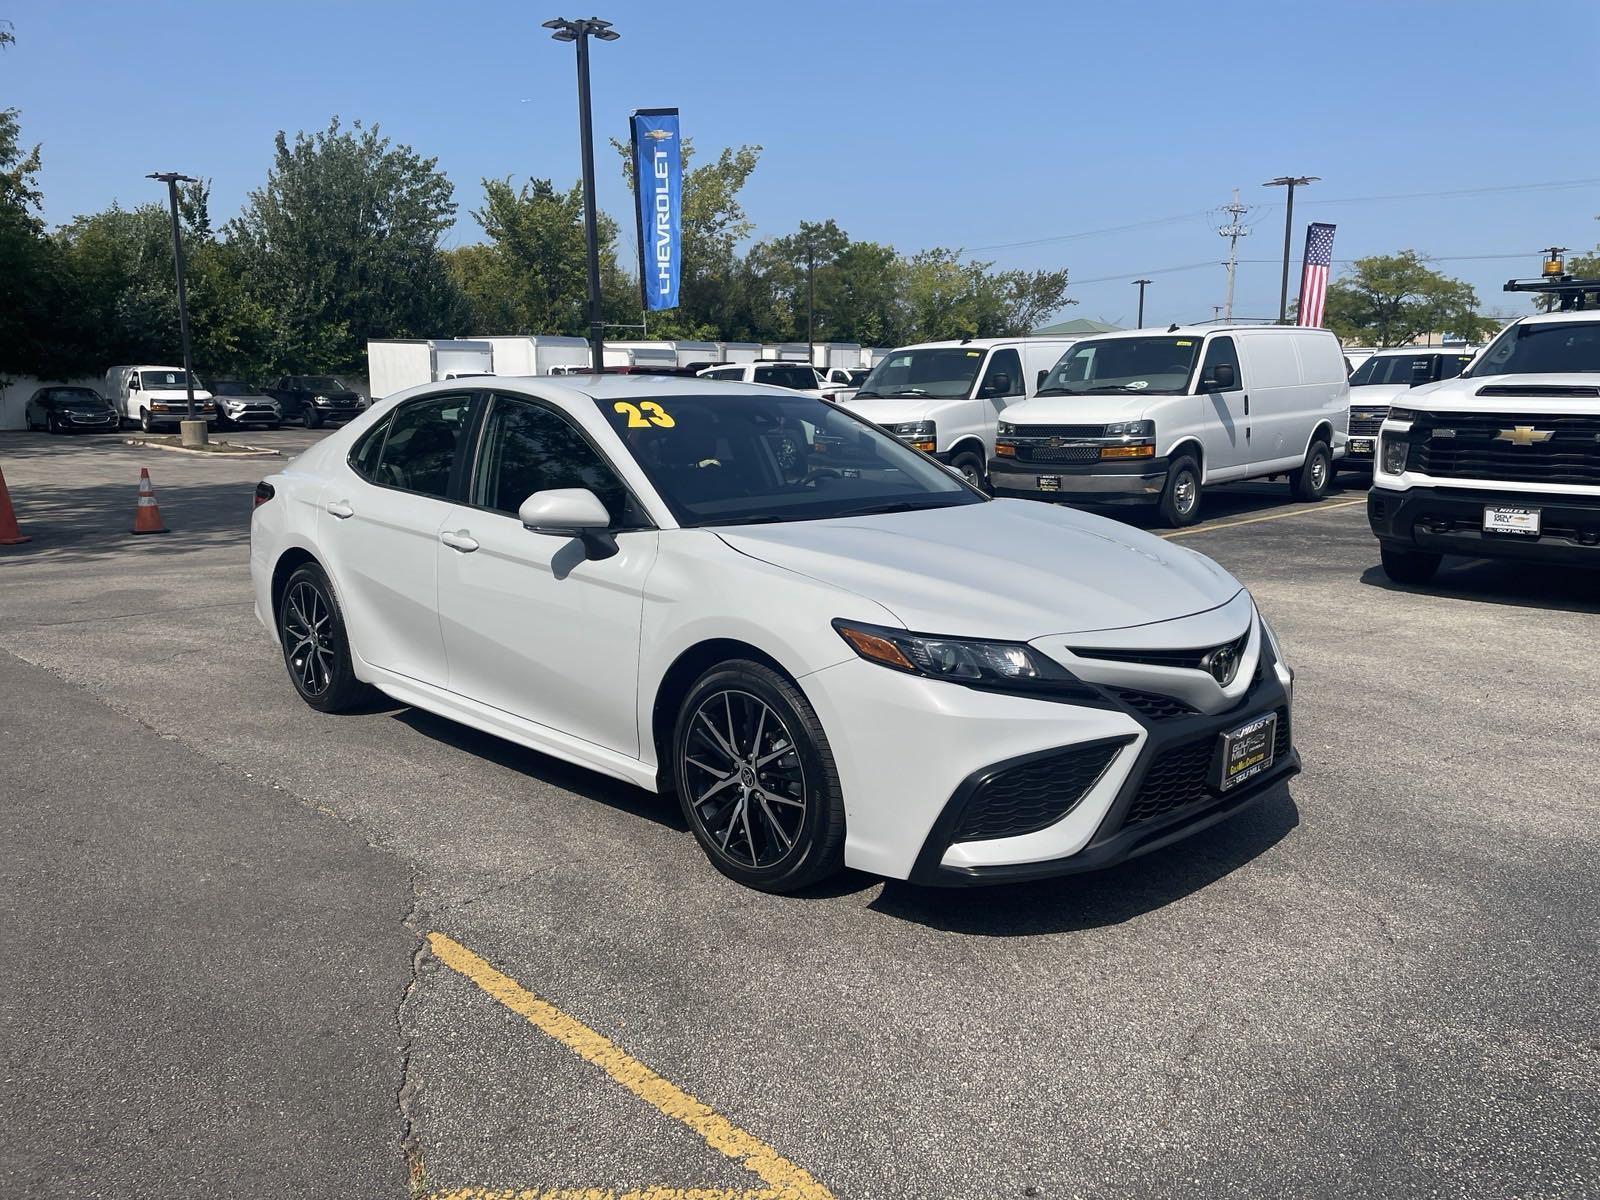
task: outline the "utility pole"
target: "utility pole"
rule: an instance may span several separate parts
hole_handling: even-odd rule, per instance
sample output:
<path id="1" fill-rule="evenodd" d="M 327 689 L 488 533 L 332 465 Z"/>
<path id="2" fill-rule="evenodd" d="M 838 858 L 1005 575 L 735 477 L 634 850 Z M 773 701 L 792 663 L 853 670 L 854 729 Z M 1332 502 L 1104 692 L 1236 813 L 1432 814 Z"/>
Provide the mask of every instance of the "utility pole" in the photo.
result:
<path id="1" fill-rule="evenodd" d="M 1152 282 L 1146 278 L 1141 278 L 1132 282 L 1139 288 L 1137 326 L 1142 329 L 1144 322 L 1145 289 Z"/>
<path id="2" fill-rule="evenodd" d="M 603 369 L 604 326 L 601 313 L 598 235 L 595 191 L 588 39 L 592 36 L 603 41 L 616 41 L 620 36 L 608 22 L 597 18 L 573 20 L 558 18 L 543 23 L 543 27 L 552 30 L 553 40 L 576 43 L 585 228 L 587 252 L 588 300 L 592 368 L 597 373 Z"/>
<path id="3" fill-rule="evenodd" d="M 808 310 L 807 314 L 808 352 L 810 364 L 815 365 L 815 339 L 814 335 L 815 295 L 814 283 L 815 249 L 814 240 L 809 240 L 807 246 Z"/>
<path id="4" fill-rule="evenodd" d="M 1229 221 L 1216 231 L 1229 240 L 1229 257 L 1226 263 L 1227 283 L 1225 302 L 1222 308 L 1222 317 L 1225 322 L 1231 322 L 1234 296 L 1237 261 L 1237 241 L 1251 232 L 1251 227 L 1242 224 L 1240 218 L 1248 212 L 1249 208 L 1240 204 L 1238 188 L 1234 188 L 1232 202 L 1221 210 L 1229 215 Z"/>
<path id="5" fill-rule="evenodd" d="M 1287 293 L 1291 247 L 1294 189 L 1298 186 L 1306 186 L 1315 181 L 1319 181 L 1321 177 L 1307 176 L 1281 176 L 1263 184 L 1262 186 L 1284 186 L 1287 190 L 1286 209 L 1279 316 L 1278 324 L 1287 324 Z"/>
<path id="6" fill-rule="evenodd" d="M 205 427 L 202 422 L 197 435 L 193 426 L 197 419 L 194 397 L 190 331 L 187 307 L 185 264 L 178 208 L 178 184 L 198 182 L 194 178 L 175 172 L 156 172 L 146 177 L 168 184 L 170 219 L 174 250 L 177 296 L 179 312 L 182 361 L 185 374 L 186 400 L 186 427 L 183 442 L 197 441 L 203 443 L 207 440 Z"/>

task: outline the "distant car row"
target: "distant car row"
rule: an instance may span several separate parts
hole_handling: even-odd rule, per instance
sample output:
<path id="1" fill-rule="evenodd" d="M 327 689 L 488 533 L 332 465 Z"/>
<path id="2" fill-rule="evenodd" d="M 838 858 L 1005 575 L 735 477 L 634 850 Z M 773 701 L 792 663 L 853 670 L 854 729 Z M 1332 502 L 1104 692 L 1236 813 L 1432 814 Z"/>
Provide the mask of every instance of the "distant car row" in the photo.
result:
<path id="1" fill-rule="evenodd" d="M 174 427 L 187 416 L 191 383 L 181 367 L 138 365 L 113 367 L 105 375 L 101 391 L 81 386 L 47 386 L 36 389 L 24 408 L 25 428 L 55 433 L 113 431 L 132 423 L 147 433 Z M 297 421 L 312 429 L 349 420 L 367 407 L 361 395 L 333 376 L 282 376 L 264 388 L 236 379 L 191 380 L 196 415 L 216 428 L 259 426 L 276 429 L 286 421 Z"/>

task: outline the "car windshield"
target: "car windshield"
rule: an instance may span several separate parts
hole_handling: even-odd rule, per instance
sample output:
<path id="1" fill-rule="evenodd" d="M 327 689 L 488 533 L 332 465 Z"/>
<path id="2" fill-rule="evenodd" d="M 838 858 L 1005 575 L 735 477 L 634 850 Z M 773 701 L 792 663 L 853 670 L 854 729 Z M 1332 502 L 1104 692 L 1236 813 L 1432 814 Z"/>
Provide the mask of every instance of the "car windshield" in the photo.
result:
<path id="1" fill-rule="evenodd" d="M 730 389 L 714 395 L 664 396 L 654 400 L 596 398 L 596 403 L 681 525 L 695 526 L 812 520 L 985 502 L 982 498 L 942 467 L 846 411 L 813 397 Z"/>
<path id="2" fill-rule="evenodd" d="M 968 396 L 986 353 L 977 347 L 957 346 L 896 351 L 875 366 L 862 383 L 856 398 L 876 396 L 913 398 L 932 397 L 950 398 Z"/>
<path id="3" fill-rule="evenodd" d="M 214 380 L 209 388 L 213 395 L 228 396 L 246 396 L 258 394 L 258 389 L 251 385 L 239 381 L 221 380 Z"/>
<path id="4" fill-rule="evenodd" d="M 1473 377 L 1512 374 L 1600 372 L 1600 322 L 1562 322 L 1515 323 L 1474 360 L 1473 366 L 1461 374 Z"/>
<path id="5" fill-rule="evenodd" d="M 1071 348 L 1048 374 L 1036 394 L 1146 393 L 1175 394 L 1185 391 L 1202 341 L 1196 336 L 1151 336 L 1082 341 Z"/>
<path id="6" fill-rule="evenodd" d="M 181 370 L 174 371 L 166 370 L 145 370 L 140 373 L 141 387 L 147 390 L 163 390 L 184 389 L 186 385 L 185 373 Z M 204 387 L 199 379 L 194 377 L 193 386 L 198 389 Z"/>
<path id="7" fill-rule="evenodd" d="M 340 392 L 349 390 L 343 381 L 335 377 L 321 376 L 314 376 L 303 379 L 303 388 L 317 392 Z"/>
<path id="8" fill-rule="evenodd" d="M 1362 363 L 1349 378 L 1350 387 L 1386 384 L 1400 384 L 1409 385 L 1414 382 L 1429 382 L 1439 379 L 1456 377 L 1473 356 L 1469 354 L 1417 354 L 1374 355 Z"/>
<path id="9" fill-rule="evenodd" d="M 73 387 L 61 387 L 43 390 L 40 394 L 41 401 L 48 404 L 75 407 L 91 407 L 96 408 L 104 406 L 106 402 L 98 393 L 90 389 Z"/>

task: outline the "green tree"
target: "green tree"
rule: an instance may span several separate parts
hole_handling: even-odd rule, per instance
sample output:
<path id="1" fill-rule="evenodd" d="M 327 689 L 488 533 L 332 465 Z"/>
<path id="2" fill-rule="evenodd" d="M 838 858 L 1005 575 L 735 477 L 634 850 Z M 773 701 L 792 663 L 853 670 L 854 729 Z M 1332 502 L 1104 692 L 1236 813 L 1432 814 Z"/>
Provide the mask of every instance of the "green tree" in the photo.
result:
<path id="1" fill-rule="evenodd" d="M 456 214 L 451 185 L 436 163 L 358 123 L 345 131 L 335 117 L 327 129 L 310 136 L 299 132 L 291 144 L 281 131 L 275 138 L 273 163 L 264 186 L 250 193 L 242 213 L 224 226 L 227 240 L 236 249 L 250 301 L 271 314 L 273 334 L 263 358 L 274 367 L 306 371 L 362 369 L 367 339 L 428 336 L 457 331 L 467 320 L 467 310 L 446 266 L 438 241 Z"/>
<path id="2" fill-rule="evenodd" d="M 992 262 L 962 261 L 959 251 L 938 248 L 917 252 L 907 263 L 906 299 L 909 311 L 910 335 L 919 339 L 1013 336 L 1025 335 L 1050 315 L 1070 302 L 1067 298 L 1068 271 L 994 271 Z"/>
<path id="3" fill-rule="evenodd" d="M 59 378 L 73 369 L 70 340 L 64 336 L 63 318 L 70 310 L 70 295 L 55 246 L 46 235 L 39 209 L 42 197 L 36 182 L 42 156 L 38 144 L 25 150 L 20 143 L 20 118 L 16 109 L 0 110 L 0 376 L 30 374 Z"/>
<path id="4" fill-rule="evenodd" d="M 1493 331 L 1495 323 L 1477 314 L 1478 296 L 1470 285 L 1434 270 L 1414 250 L 1357 259 L 1349 275 L 1329 285 L 1323 321 L 1343 340 L 1384 347 L 1404 345 L 1431 331 L 1448 331 L 1472 342 Z"/>

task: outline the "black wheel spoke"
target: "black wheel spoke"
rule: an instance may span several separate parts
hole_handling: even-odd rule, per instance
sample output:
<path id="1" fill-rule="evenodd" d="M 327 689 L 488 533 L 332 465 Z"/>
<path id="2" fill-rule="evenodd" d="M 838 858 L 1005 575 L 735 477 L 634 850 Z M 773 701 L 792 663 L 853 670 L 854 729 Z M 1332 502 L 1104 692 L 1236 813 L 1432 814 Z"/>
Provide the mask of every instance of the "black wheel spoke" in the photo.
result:
<path id="1" fill-rule="evenodd" d="M 704 697 L 690 719 L 683 760 L 690 803 L 686 806 L 715 852 L 744 868 L 768 868 L 785 859 L 796 849 L 807 813 L 804 766 L 783 717 L 762 698 L 744 690 L 729 689 Z M 716 752 L 710 757 L 698 756 L 694 748 L 705 745 Z"/>

